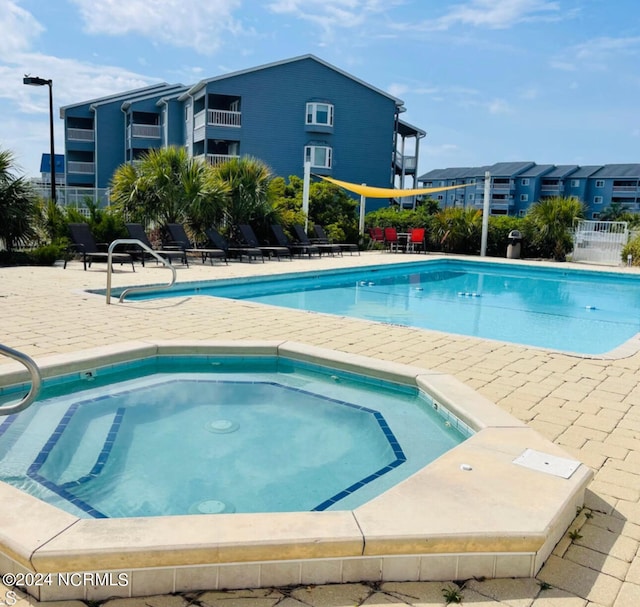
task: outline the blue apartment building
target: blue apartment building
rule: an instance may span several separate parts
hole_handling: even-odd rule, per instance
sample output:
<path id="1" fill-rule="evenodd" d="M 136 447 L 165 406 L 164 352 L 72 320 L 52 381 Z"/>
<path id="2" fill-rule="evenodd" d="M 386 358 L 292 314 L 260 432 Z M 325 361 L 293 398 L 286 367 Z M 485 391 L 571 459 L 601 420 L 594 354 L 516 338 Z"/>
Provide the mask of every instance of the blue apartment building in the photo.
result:
<path id="1" fill-rule="evenodd" d="M 191 86 L 164 83 L 62 107 L 59 113 L 65 124 L 66 186 L 72 188 L 107 188 L 115 170 L 123 163 L 134 162 L 150 149 L 172 146 L 185 146 L 190 155 L 216 165 L 232 158 L 247 155 L 262 159 L 277 176 L 302 175 L 305 160 L 310 162 L 312 173 L 330 176 L 341 180 L 381 187 L 405 187 L 405 179 L 411 178 L 416 186 L 419 144 L 426 132 L 400 119 L 404 102 L 312 55 L 298 57 L 203 80 Z M 388 200 L 371 202 L 370 208 L 386 205 Z"/>
<path id="2" fill-rule="evenodd" d="M 484 203 L 485 173 L 490 172 L 490 209 L 492 214 L 524 215 L 530 205 L 546 197 L 575 197 L 584 202 L 587 208 L 587 218 L 598 219 L 602 211 L 614 203 L 631 212 L 640 212 L 640 164 L 617 164 L 584 166 L 572 165 L 538 165 L 533 162 L 504 162 L 480 167 L 461 167 L 432 170 L 419 176 L 417 180 L 421 188 L 471 184 L 466 187 L 443 192 L 434 195 L 442 208 L 454 206 L 461 207 L 482 208 Z"/>

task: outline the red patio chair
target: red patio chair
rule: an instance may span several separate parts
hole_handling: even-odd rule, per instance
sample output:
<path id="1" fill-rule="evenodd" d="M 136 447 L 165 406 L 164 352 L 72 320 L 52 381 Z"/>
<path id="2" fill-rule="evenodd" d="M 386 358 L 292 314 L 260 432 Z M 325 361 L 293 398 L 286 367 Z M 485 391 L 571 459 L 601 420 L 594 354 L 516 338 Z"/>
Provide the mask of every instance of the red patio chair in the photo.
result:
<path id="1" fill-rule="evenodd" d="M 394 227 L 385 227 L 384 230 L 384 240 L 385 244 L 389 251 L 399 251 L 399 240 L 396 228 Z"/>
<path id="2" fill-rule="evenodd" d="M 426 253 L 425 238 L 425 228 L 412 228 L 410 232 L 409 238 L 407 242 L 407 252 L 415 252 L 419 249 Z"/>
<path id="3" fill-rule="evenodd" d="M 368 249 L 372 249 L 376 243 L 384 244 L 385 241 L 383 229 L 379 227 L 369 228 L 370 242 L 369 240 Z"/>

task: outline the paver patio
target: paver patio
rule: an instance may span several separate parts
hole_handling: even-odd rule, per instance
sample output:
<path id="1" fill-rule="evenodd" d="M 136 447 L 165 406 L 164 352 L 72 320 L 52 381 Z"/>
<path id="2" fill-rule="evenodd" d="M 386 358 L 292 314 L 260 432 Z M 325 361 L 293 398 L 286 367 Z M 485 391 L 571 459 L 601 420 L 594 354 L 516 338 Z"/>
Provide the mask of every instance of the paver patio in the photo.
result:
<path id="1" fill-rule="evenodd" d="M 596 475 L 586 496 L 586 507 L 571 527 L 582 537 L 563 538 L 535 580 L 472 580 L 465 583 L 463 604 L 494 605 L 501 603 L 515 607 L 638 607 L 640 601 L 640 401 L 638 340 L 620 358 L 586 357 L 393 325 L 387 326 L 365 321 L 207 297 L 191 297 L 107 305 L 104 298 L 84 293 L 86 288 L 105 288 L 105 266 L 97 265 L 85 273 L 80 263 L 72 262 L 67 269 L 30 267 L 0 268 L 0 342 L 35 357 L 139 339 L 286 339 L 434 369 L 454 375 L 592 467 Z M 352 584 L 267 590 L 217 592 L 108 601 L 109 607 L 182 607 L 192 603 L 209 607 L 296 607 L 302 605 L 325 607 L 386 604 L 443 605 L 443 583 Z M 373 252 L 351 257 L 273 261 L 263 264 L 197 265 L 178 269 L 178 281 L 247 276 L 426 259 L 419 255 L 395 255 Z M 150 264 L 134 273 L 118 266 L 113 279 L 114 286 L 166 282 L 168 271 Z M 19 606 L 38 603 L 19 593 Z M 7 589 L 0 585 L 0 605 Z M 15 364 L 7 359 L 0 359 L 0 365 Z"/>

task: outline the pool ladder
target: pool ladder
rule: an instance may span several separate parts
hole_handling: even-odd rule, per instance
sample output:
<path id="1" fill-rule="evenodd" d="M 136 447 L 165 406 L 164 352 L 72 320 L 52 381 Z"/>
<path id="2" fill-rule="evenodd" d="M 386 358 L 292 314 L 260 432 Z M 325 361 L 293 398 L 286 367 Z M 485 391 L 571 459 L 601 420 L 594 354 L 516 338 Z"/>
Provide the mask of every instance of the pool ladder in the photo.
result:
<path id="1" fill-rule="evenodd" d="M 153 256 L 154 258 L 162 263 L 172 271 L 172 279 L 167 285 L 155 285 L 131 287 L 123 290 L 119 297 L 119 303 L 121 303 L 126 295 L 135 292 L 148 292 L 171 288 L 175 283 L 177 276 L 175 268 L 170 262 L 138 239 L 117 239 L 112 242 L 108 248 L 107 269 L 106 303 L 111 304 L 111 290 L 112 262 L 113 252 L 116 246 L 123 244 L 135 244 Z"/>
<path id="2" fill-rule="evenodd" d="M 42 381 L 41 373 L 35 361 L 25 354 L 1 344 L 0 345 L 0 353 L 20 362 L 27 368 L 31 377 L 31 387 L 28 393 L 18 402 L 12 405 L 4 406 L 0 406 L 0 416 L 5 416 L 18 413 L 30 406 L 37 397 L 41 387 Z"/>

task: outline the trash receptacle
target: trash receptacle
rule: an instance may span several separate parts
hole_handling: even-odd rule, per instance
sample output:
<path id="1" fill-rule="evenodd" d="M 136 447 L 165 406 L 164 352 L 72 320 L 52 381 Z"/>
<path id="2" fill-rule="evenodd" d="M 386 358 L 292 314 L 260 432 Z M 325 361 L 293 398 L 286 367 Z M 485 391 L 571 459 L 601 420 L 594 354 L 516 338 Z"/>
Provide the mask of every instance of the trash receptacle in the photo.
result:
<path id="1" fill-rule="evenodd" d="M 509 259 L 519 259 L 521 252 L 521 247 L 522 235 L 520 231 L 516 230 L 512 230 L 508 235 L 509 242 L 507 248 L 506 257 Z"/>

